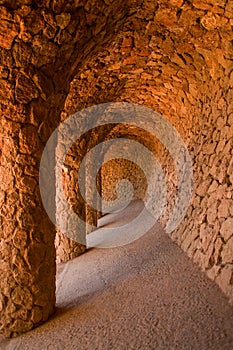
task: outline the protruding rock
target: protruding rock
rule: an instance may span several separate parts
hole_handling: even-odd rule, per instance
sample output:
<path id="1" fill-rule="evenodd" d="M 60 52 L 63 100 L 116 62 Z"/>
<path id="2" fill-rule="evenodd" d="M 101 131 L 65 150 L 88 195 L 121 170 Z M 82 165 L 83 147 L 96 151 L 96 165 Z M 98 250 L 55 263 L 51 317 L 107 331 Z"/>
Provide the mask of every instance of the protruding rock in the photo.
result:
<path id="1" fill-rule="evenodd" d="M 21 73 L 20 73 L 17 79 L 16 83 L 15 96 L 18 102 L 27 104 L 26 103 L 30 102 L 33 98 L 37 98 L 39 95 L 39 93 L 34 83 L 30 78 L 25 75 Z"/>
<path id="2" fill-rule="evenodd" d="M 57 24 L 62 30 L 66 28 L 68 25 L 70 21 L 71 17 L 70 13 L 63 13 L 61 14 L 56 16 L 56 20 Z"/>
<path id="3" fill-rule="evenodd" d="M 220 231 L 222 237 L 226 240 L 228 240 L 233 234 L 233 218 L 229 218 L 225 220 L 222 225 Z"/>

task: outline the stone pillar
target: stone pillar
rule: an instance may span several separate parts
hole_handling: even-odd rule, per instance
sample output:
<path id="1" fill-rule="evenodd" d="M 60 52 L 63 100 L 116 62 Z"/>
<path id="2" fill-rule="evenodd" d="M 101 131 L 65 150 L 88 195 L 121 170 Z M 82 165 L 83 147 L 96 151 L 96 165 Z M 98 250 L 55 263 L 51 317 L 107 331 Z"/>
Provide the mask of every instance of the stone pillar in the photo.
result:
<path id="1" fill-rule="evenodd" d="M 57 262 L 65 262 L 78 256 L 85 252 L 86 249 L 84 236 L 94 230 L 97 225 L 97 221 L 100 216 L 101 205 L 100 201 L 97 203 L 96 191 L 92 191 L 91 184 L 96 183 L 96 188 L 100 188 L 100 172 L 95 180 L 94 174 L 93 163 L 83 158 L 97 142 L 98 145 L 97 135 L 92 131 L 88 136 L 83 135 L 71 148 L 68 153 L 64 163 L 63 182 L 63 190 L 68 205 L 71 209 L 83 222 L 71 233 L 72 229 L 67 236 L 58 231 L 56 235 L 55 243 L 57 254 Z M 65 208 L 67 203 L 62 203 L 62 199 L 58 198 L 57 213 L 58 216 L 63 218 L 63 224 L 66 220 L 65 226 L 69 225 L 69 220 L 72 222 L 70 215 Z M 81 184 L 78 180 L 80 175 L 79 171 L 81 171 Z M 94 208 L 87 203 L 94 203 Z M 80 170 L 81 162 L 83 165 L 82 171 Z M 81 190 L 80 186 L 83 187 Z"/>
<path id="2" fill-rule="evenodd" d="M 97 210 L 98 208 L 97 215 L 97 220 L 101 218 L 102 216 L 102 199 L 101 201 L 102 195 L 102 185 L 101 170 L 99 170 L 99 172 L 97 174 L 96 182 L 97 190 L 100 196 L 97 203 Z"/>
<path id="3" fill-rule="evenodd" d="M 78 178 L 78 172 L 82 157 L 80 156 L 78 147 L 72 147 L 68 153 L 63 166 L 62 187 L 62 194 L 56 193 L 56 215 L 59 228 L 58 228 L 55 241 L 57 260 L 58 263 L 65 262 L 78 256 L 85 252 L 86 248 L 85 241 L 85 202 L 80 192 Z M 81 221 L 80 226 L 77 220 L 71 217 L 74 213 Z M 59 147 L 63 148 L 62 141 L 57 148 L 57 155 L 59 152 Z M 59 182 L 61 181 L 57 178 Z"/>
<path id="4" fill-rule="evenodd" d="M 0 331 L 6 336 L 13 336 L 31 329 L 48 318 L 53 312 L 55 301 L 55 257 L 54 238 L 55 230 L 53 225 L 44 210 L 40 195 L 39 184 L 39 167 L 40 159 L 44 146 L 41 140 L 39 127 L 29 122 L 29 108 L 22 105 L 14 105 L 9 103 L 1 106 L 0 127 L 0 173 L 1 177 L 0 186 L 1 225 L 0 240 Z"/>
<path id="5" fill-rule="evenodd" d="M 98 156 L 98 160 L 92 157 L 88 160 L 86 160 L 85 169 L 85 192 L 87 200 L 86 207 L 86 212 L 87 234 L 95 230 L 97 226 L 98 219 L 102 216 L 102 211 L 101 188 L 101 167 L 96 174 L 96 166 L 95 162 L 102 166 L 104 160 L 104 156 L 101 152 Z M 87 154 L 94 147 L 98 145 L 103 141 L 108 130 L 105 131 L 103 127 L 99 127 L 98 132 L 94 128 L 91 130 L 89 142 L 88 141 L 86 152 Z M 92 226 L 92 228 L 89 227 L 88 224 Z M 92 205 L 87 204 L 90 203 L 92 203 Z"/>
<path id="6" fill-rule="evenodd" d="M 52 314 L 55 303 L 55 249 L 54 245 L 55 229 L 44 209 L 40 195 L 39 182 L 39 168 L 42 152 L 49 137 L 58 124 L 70 83 L 69 70 L 76 71 L 77 60 L 64 67 L 72 54 L 77 38 L 68 43 L 68 48 L 64 43 L 67 38 L 64 29 L 70 22 L 71 15 L 67 13 L 56 16 L 62 9 L 45 9 L 45 2 L 39 6 L 22 6 L 21 3 L 3 1 L 1 9 L 0 56 L 0 204 L 1 209 L 0 220 L 0 332 L 7 336 L 14 336 L 27 331 L 44 321 Z M 49 190 L 53 192 L 50 198 L 55 206 L 55 190 L 54 173 L 51 178 Z M 75 34 L 79 21 L 75 20 L 72 25 Z"/>
<path id="7" fill-rule="evenodd" d="M 86 161 L 85 168 L 85 185 L 86 205 L 85 204 L 86 213 L 85 217 L 86 223 L 86 234 L 88 234 L 95 230 L 97 226 L 97 218 L 98 220 L 97 210 L 96 210 L 98 207 L 96 191 L 96 177 L 95 179 L 93 168 L 94 164 L 92 163 L 92 159 L 91 162 Z M 95 184 L 94 187 L 94 191 L 92 188 L 92 184 Z"/>

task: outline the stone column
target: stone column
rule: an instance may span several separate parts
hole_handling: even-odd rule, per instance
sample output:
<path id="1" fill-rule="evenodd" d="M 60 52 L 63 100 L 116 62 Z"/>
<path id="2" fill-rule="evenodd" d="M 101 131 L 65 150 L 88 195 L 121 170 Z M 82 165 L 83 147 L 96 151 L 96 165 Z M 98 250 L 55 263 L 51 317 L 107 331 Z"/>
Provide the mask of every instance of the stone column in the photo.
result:
<path id="1" fill-rule="evenodd" d="M 55 255 L 54 240 L 55 230 L 52 223 L 46 214 L 41 200 L 39 186 L 39 169 L 40 159 L 44 146 L 41 140 L 39 127 L 30 122 L 29 108 L 22 105 L 14 105 L 10 103 L 1 105 L 0 128 L 0 174 L 1 178 L 0 185 L 1 226 L 0 239 L 0 331 L 6 336 L 13 336 L 31 329 L 48 318 L 53 312 L 55 301 Z M 51 183 L 51 191 L 54 190 Z"/>
<path id="2" fill-rule="evenodd" d="M 101 171 L 100 169 L 97 175 L 96 181 L 97 185 L 97 190 L 100 196 L 97 203 L 97 210 L 98 208 L 97 216 L 97 220 L 101 218 L 102 216 L 102 199 L 101 201 L 102 195 L 102 184 Z"/>
<path id="3" fill-rule="evenodd" d="M 98 205 L 96 191 L 96 177 L 95 179 L 93 168 L 94 164 L 91 162 L 86 161 L 85 168 L 85 188 L 86 202 L 85 206 L 86 212 L 85 218 L 86 222 L 86 234 L 88 234 L 95 230 L 97 226 L 97 222 L 98 216 L 96 208 L 98 208 Z M 95 188 L 93 191 L 92 188 L 92 184 L 95 184 Z"/>
<path id="4" fill-rule="evenodd" d="M 98 219 L 102 216 L 102 211 L 101 188 L 101 167 L 96 174 L 96 161 L 100 165 L 102 165 L 104 160 L 104 156 L 102 153 L 98 154 L 98 159 L 94 159 L 93 156 L 86 162 L 85 167 L 85 192 L 87 200 L 86 207 L 86 218 L 87 228 L 86 232 L 87 234 L 95 230 L 97 226 Z M 95 120 L 93 120 L 93 128 L 90 133 L 90 138 L 87 145 L 86 152 L 87 154 L 94 147 L 102 143 L 105 138 L 105 134 L 107 134 L 109 126 L 105 129 L 104 127 L 100 127 L 96 131 L 94 127 Z M 92 226 L 91 229 L 88 224 Z M 92 205 L 87 204 L 89 203 L 92 204 Z M 101 118 L 101 115 L 98 117 Z"/>
<path id="5" fill-rule="evenodd" d="M 67 61 L 67 51 L 60 48 L 55 37 L 61 16 L 55 22 L 55 15 L 42 8 L 36 9 L 13 2 L 9 5 L 6 1 L 6 7 L 1 6 L 0 60 L 0 209 L 0 332 L 6 336 L 14 336 L 27 331 L 44 321 L 53 313 L 55 302 L 55 249 L 54 245 L 55 229 L 44 209 L 40 195 L 39 182 L 39 167 L 42 153 L 45 145 L 52 132 L 58 126 L 61 111 L 63 107 L 70 81 L 66 70 L 60 64 Z M 50 174 L 51 205 L 55 205 L 55 183 L 53 179 L 54 175 Z M 72 54 L 72 44 L 70 50 Z"/>
<path id="6" fill-rule="evenodd" d="M 56 193 L 56 217 L 58 224 L 58 228 L 55 241 L 56 250 L 58 263 L 65 262 L 78 256 L 85 252 L 86 248 L 85 241 L 85 202 L 80 192 L 78 178 L 78 172 L 82 157 L 79 152 L 79 148 L 75 144 L 69 151 L 64 162 L 63 167 L 62 182 L 57 176 L 57 181 L 62 183 L 62 193 Z M 62 142 L 58 144 L 57 151 L 57 156 L 59 153 L 59 148 L 64 149 Z M 77 217 L 72 217 L 73 214 Z M 81 219 L 81 222 L 77 221 Z"/>

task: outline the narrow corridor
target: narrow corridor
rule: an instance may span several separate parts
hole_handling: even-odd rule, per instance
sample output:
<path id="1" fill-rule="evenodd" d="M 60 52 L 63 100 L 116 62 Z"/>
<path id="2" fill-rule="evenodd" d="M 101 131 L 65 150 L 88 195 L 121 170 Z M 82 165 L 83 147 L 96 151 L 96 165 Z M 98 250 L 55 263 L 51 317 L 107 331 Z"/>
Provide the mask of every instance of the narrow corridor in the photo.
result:
<path id="1" fill-rule="evenodd" d="M 102 249 L 92 248 L 85 254 L 66 263 L 58 265 L 57 284 L 57 307 L 55 315 L 45 324 L 17 338 L 9 340 L 1 339 L 0 344 L 0 350 L 105 350 L 109 349 L 120 350 L 153 350 L 157 349 L 218 350 L 233 350 L 233 310 L 220 290 L 215 283 L 211 281 L 163 231 L 157 223 L 146 235 L 130 244 L 122 247 L 111 249 Z M 122 212 L 107 214 L 102 219 L 101 226 L 109 227 L 126 222 L 136 214 L 140 208 L 140 202 Z"/>

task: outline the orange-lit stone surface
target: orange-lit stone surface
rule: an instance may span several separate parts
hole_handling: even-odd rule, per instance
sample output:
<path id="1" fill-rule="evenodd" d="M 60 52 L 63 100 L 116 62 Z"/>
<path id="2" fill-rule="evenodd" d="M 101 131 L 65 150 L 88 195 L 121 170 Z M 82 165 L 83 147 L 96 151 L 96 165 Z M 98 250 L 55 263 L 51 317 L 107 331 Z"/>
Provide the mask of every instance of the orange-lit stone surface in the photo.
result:
<path id="1" fill-rule="evenodd" d="M 194 179 L 194 192 L 186 217 L 171 237 L 206 274 L 219 285 L 229 300 L 233 302 L 233 147 L 233 50 L 232 41 L 233 9 L 232 2 L 227 0 L 155 1 L 76 1 L 2 0 L 0 8 L 1 13 L 0 48 L 0 180 L 1 229 L 0 236 L 0 332 L 9 337 L 28 331 L 46 320 L 53 313 L 55 302 L 55 269 L 56 249 L 58 261 L 64 261 L 74 257 L 85 251 L 85 246 L 81 246 L 58 233 L 54 242 L 56 232 L 43 207 L 39 189 L 39 164 L 44 147 L 49 137 L 59 123 L 78 110 L 103 102 L 122 101 L 137 103 L 154 109 L 173 124 L 185 141 L 193 161 Z M 75 167 L 88 149 L 97 143 L 115 136 L 127 135 L 146 144 L 159 159 L 167 176 L 168 186 L 168 208 L 160 221 L 164 225 L 174 204 L 176 185 L 176 174 L 169 154 L 159 142 L 148 135 L 142 135 L 140 130 L 115 130 L 111 128 L 92 132 L 91 138 L 85 139 L 79 152 L 74 147 L 71 151 L 72 160 L 67 157 L 66 161 L 70 168 L 64 179 L 68 201 L 72 202 L 76 211 L 95 224 L 100 213 L 94 212 L 81 201 L 73 182 Z M 139 171 L 135 183 L 140 184 L 141 176 Z M 108 189 L 108 181 L 103 183 L 103 192 Z"/>

